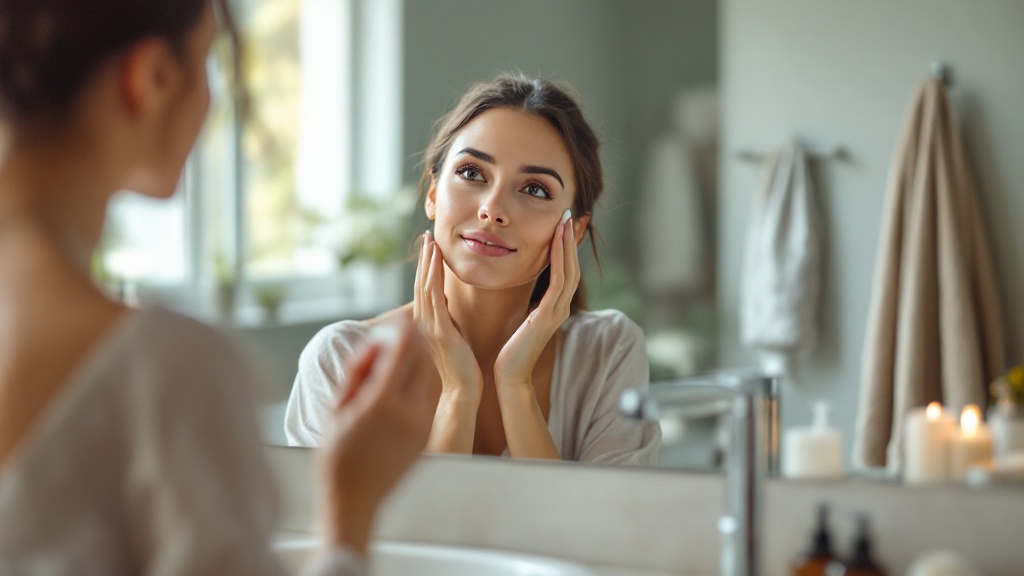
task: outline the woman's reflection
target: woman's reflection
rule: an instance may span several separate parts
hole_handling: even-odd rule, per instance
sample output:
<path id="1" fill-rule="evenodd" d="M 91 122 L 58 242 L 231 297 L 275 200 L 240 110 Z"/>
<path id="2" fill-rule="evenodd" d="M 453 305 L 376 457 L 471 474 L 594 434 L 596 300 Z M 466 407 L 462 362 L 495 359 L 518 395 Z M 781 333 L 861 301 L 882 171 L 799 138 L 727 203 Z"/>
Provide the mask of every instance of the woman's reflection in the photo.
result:
<path id="1" fill-rule="evenodd" d="M 474 86 L 442 121 L 426 153 L 421 183 L 426 214 L 434 228 L 422 236 L 413 302 L 368 321 L 342 321 L 323 328 L 304 349 L 286 413 L 285 429 L 289 444 L 320 444 L 339 383 L 345 382 L 343 368 L 374 325 L 394 315 L 414 319 L 428 338 L 442 384 L 434 393 L 437 405 L 427 449 L 434 452 L 493 455 L 617 464 L 656 464 L 660 440 L 658 424 L 632 422 L 617 414 L 619 392 L 628 387 L 647 387 L 649 375 L 643 335 L 638 326 L 617 310 L 587 311 L 576 247 L 588 233 L 596 255 L 590 216 L 604 185 L 597 138 L 573 97 L 551 81 L 505 76 Z"/>

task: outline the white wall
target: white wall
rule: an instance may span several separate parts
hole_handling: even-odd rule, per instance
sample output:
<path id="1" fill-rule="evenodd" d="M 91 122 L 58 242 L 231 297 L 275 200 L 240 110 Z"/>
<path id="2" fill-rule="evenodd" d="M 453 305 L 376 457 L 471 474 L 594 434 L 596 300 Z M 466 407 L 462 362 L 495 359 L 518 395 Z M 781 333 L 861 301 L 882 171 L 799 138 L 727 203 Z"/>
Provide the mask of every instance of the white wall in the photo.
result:
<path id="1" fill-rule="evenodd" d="M 758 168 L 730 157 L 739 147 L 766 150 L 795 134 L 814 146 L 842 145 L 853 155 L 850 162 L 828 162 L 815 170 L 828 238 L 819 348 L 807 370 L 784 387 L 783 426 L 810 421 L 809 403 L 816 398 L 828 399 L 845 434 L 845 451 L 849 453 L 858 398 L 860 362 L 889 162 L 908 101 L 933 60 L 942 60 L 952 67 L 955 99 L 959 100 L 969 149 L 975 165 L 1003 298 L 1011 362 L 1022 362 L 1024 272 L 1019 264 L 1024 253 L 1024 227 L 1017 224 L 1024 208 L 1024 3 L 1015 1 L 906 0 L 902 1 L 823 2 L 812 0 L 722 0 L 720 74 L 723 85 L 723 159 L 720 167 L 719 250 L 720 364 L 751 365 L 754 358 L 739 346 L 737 308 L 743 240 L 751 198 L 760 177 Z"/>

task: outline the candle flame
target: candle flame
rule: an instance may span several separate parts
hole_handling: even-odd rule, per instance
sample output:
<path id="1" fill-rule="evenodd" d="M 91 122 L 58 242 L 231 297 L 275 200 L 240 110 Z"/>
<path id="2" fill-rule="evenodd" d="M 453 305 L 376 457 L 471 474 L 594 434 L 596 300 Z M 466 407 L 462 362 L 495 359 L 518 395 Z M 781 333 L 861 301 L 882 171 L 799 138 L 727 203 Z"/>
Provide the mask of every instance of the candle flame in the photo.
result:
<path id="1" fill-rule="evenodd" d="M 927 405 L 926 412 L 926 418 L 933 421 L 938 419 L 941 415 L 942 409 L 940 402 L 932 402 Z"/>
<path id="2" fill-rule="evenodd" d="M 972 438 L 977 434 L 980 420 L 980 408 L 974 404 L 968 404 L 963 409 L 961 415 L 961 428 L 965 437 Z"/>

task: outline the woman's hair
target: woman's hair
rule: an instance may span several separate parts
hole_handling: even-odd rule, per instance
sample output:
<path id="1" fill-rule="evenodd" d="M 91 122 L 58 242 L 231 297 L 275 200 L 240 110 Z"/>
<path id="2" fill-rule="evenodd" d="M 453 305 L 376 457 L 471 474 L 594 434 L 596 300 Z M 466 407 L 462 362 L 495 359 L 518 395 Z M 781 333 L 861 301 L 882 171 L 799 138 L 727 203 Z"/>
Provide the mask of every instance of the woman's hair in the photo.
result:
<path id="1" fill-rule="evenodd" d="M 426 193 L 441 167 L 458 132 L 476 117 L 490 109 L 509 108 L 536 115 L 548 121 L 559 133 L 570 155 L 576 187 L 572 211 L 574 216 L 591 214 L 605 184 L 599 154 L 600 141 L 584 117 L 580 106 L 568 87 L 562 87 L 547 79 L 530 78 L 520 75 L 503 74 L 489 81 L 474 84 L 453 109 L 436 123 L 434 136 L 424 153 L 424 168 L 420 181 L 420 192 Z M 551 272 L 546 268 L 539 277 L 531 296 L 531 303 L 540 301 L 548 287 Z M 586 294 L 582 279 L 570 304 L 572 313 L 586 308 Z M 596 262 L 597 253 L 592 221 L 587 230 Z"/>
<path id="2" fill-rule="evenodd" d="M 187 36 L 212 2 L 222 26 L 230 33 L 233 46 L 238 46 L 237 33 L 231 21 L 227 0 L 0 0 L 0 118 L 15 125 L 46 117 L 58 117 L 69 110 L 83 88 L 106 61 L 141 40 L 154 37 L 166 39 L 174 50 L 182 50 Z M 236 51 L 235 73 L 239 70 Z"/>

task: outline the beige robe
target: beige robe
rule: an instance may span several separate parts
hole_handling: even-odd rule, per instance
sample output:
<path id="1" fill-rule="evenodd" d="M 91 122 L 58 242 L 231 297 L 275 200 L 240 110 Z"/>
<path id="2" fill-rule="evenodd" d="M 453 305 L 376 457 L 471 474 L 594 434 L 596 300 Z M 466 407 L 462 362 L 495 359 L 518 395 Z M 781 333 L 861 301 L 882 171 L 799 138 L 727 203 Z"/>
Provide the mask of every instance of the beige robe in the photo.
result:
<path id="1" fill-rule="evenodd" d="M 864 344 L 859 411 L 856 424 L 853 459 L 857 465 L 899 468 L 902 460 L 901 433 L 906 412 L 935 400 L 957 412 L 966 403 L 986 404 L 987 384 L 1003 370 L 1005 349 L 1000 307 L 991 257 L 984 230 L 977 195 L 952 106 L 943 84 L 937 79 L 927 79 L 918 90 L 904 125 L 891 169 L 887 203 L 878 252 L 872 300 Z"/>

